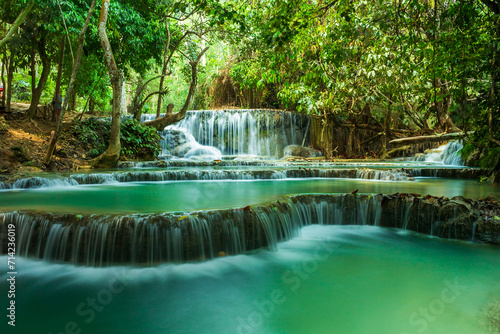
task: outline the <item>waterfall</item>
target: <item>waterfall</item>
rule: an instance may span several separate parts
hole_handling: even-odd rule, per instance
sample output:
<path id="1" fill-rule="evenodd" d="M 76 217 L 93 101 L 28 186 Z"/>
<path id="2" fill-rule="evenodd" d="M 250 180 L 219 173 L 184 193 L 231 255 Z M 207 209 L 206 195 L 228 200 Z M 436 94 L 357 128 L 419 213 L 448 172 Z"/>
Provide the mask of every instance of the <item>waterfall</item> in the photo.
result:
<path id="1" fill-rule="evenodd" d="M 453 165 L 464 166 L 465 162 L 462 158 L 459 152 L 463 147 L 463 142 L 461 141 L 451 141 L 446 145 L 444 150 L 442 154 L 442 159 L 444 164 L 447 165 Z"/>
<path id="2" fill-rule="evenodd" d="M 479 214 L 481 204 L 462 203 L 460 198 L 448 199 L 418 197 L 406 194 L 382 195 L 329 195 L 312 194 L 287 196 L 277 201 L 240 209 L 225 209 L 187 213 L 167 213 L 152 215 L 135 214 L 123 216 L 29 213 L 0 213 L 0 231 L 4 233 L 10 224 L 14 224 L 18 233 L 17 254 L 53 261 L 61 261 L 90 266 L 107 266 L 120 263 L 152 266 L 164 262 L 178 262 L 209 259 L 222 255 L 233 255 L 264 247 L 274 250 L 280 241 L 288 240 L 299 234 L 301 227 L 313 224 L 332 225 L 372 225 L 401 228 L 448 238 L 468 240 L 474 238 L 481 242 L 500 243 L 500 235 L 494 226 L 485 225 Z M 0 250 L 5 254 L 7 247 L 6 232 L 0 240 Z"/>
<path id="3" fill-rule="evenodd" d="M 208 154 L 204 152 L 194 152 L 189 157 L 181 151 L 191 146 L 185 143 L 198 144 L 206 150 L 209 146 L 217 151 L 208 152 L 212 154 L 219 152 L 219 154 L 233 156 L 238 155 L 265 156 L 271 158 L 281 158 L 285 146 L 293 144 L 300 145 L 304 139 L 306 126 L 309 122 L 308 116 L 300 115 L 284 111 L 256 110 L 239 110 L 212 110 L 188 111 L 184 119 L 173 125 L 168 126 L 160 133 L 163 139 L 161 143 L 164 156 L 170 155 L 187 158 Z M 147 114 L 142 116 L 142 122 L 154 119 L 155 115 Z"/>
<path id="4" fill-rule="evenodd" d="M 52 187 L 68 187 L 89 184 L 108 184 L 130 182 L 151 182 L 197 180 L 257 180 L 299 178 L 346 178 L 385 181 L 415 181 L 415 177 L 435 177 L 469 179 L 477 179 L 483 175 L 487 175 L 488 171 L 476 168 L 407 168 L 382 170 L 378 169 L 332 168 L 293 168 L 272 170 L 268 169 L 240 169 L 198 170 L 194 169 L 151 171 L 145 171 L 85 173 L 73 174 L 66 177 L 52 178 L 32 177 L 18 180 L 12 183 L 0 182 L 0 191 L 7 191 L 15 189 L 30 189 Z"/>
<path id="5" fill-rule="evenodd" d="M 459 152 L 463 147 L 463 141 L 451 141 L 446 144 L 440 146 L 437 148 L 432 150 L 428 150 L 425 154 L 420 154 L 416 155 L 413 159 L 415 161 L 440 163 L 445 165 L 462 166 L 466 165 L 464 161 L 459 153 Z"/>
<path id="6" fill-rule="evenodd" d="M 406 172 L 401 170 L 377 170 L 364 168 L 362 169 L 356 170 L 356 178 L 365 179 L 377 180 L 388 181 L 411 181 L 415 179 Z"/>
<path id="7" fill-rule="evenodd" d="M 21 179 L 11 184 L 7 183 L 0 183 L 0 190 L 21 189 L 32 189 L 44 187 L 65 187 L 94 184 L 107 184 L 133 182 L 151 182 L 174 181 L 197 180 L 261 180 L 276 179 L 299 178 L 354 178 L 389 181 L 415 181 L 414 177 L 411 175 L 412 171 L 404 171 L 400 169 L 389 170 L 357 169 L 321 169 L 302 168 L 296 169 L 271 170 L 269 169 L 259 170 L 175 170 L 149 171 L 85 173 L 73 174 L 67 177 L 55 178 L 46 178 L 36 177 Z"/>

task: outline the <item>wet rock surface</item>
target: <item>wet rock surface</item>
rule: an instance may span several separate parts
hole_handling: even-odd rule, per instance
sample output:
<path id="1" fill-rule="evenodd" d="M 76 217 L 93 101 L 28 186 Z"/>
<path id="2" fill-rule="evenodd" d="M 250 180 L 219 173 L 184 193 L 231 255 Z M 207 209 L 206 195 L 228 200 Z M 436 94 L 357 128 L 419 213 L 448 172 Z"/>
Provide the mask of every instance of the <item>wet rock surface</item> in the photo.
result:
<path id="1" fill-rule="evenodd" d="M 303 157 L 307 158 L 312 157 L 318 157 L 322 156 L 321 151 L 312 149 L 312 148 L 300 146 L 298 145 L 289 145 L 284 148 L 284 155 L 285 157 L 289 156 L 296 157 Z"/>
<path id="2" fill-rule="evenodd" d="M 478 179 L 489 174 L 489 172 L 483 169 L 475 168 L 402 168 L 402 172 L 403 171 L 415 177 L 437 177 L 450 178 L 473 179 Z"/>

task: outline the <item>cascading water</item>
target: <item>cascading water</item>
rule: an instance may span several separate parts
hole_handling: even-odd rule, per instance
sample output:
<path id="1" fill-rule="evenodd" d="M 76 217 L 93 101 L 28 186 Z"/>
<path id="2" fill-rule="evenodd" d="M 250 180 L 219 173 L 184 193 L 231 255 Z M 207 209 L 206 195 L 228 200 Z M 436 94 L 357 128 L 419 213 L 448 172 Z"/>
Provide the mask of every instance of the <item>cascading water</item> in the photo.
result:
<path id="1" fill-rule="evenodd" d="M 464 166 L 465 162 L 462 158 L 459 152 L 463 147 L 463 142 L 461 141 L 452 141 L 447 144 L 443 152 L 442 159 L 443 157 L 443 163 L 446 165 L 453 165 Z"/>
<path id="2" fill-rule="evenodd" d="M 323 169 L 302 168 L 298 169 L 292 169 L 272 170 L 268 169 L 260 170 L 177 170 L 147 171 L 119 172 L 108 173 L 104 172 L 98 173 L 90 173 L 72 174 L 67 177 L 53 178 L 30 177 L 18 180 L 12 183 L 4 183 L 0 182 L 0 190 L 21 189 L 29 189 L 55 187 L 65 187 L 94 184 L 107 184 L 131 182 L 150 182 L 196 180 L 260 180 L 283 179 L 310 178 L 344 178 L 389 181 L 415 181 L 415 178 L 409 172 L 398 169 L 387 170 L 361 169 Z"/>
<path id="3" fill-rule="evenodd" d="M 168 126 L 161 134 L 163 139 L 161 143 L 163 150 L 163 155 L 170 155 L 187 158 L 197 156 L 238 155 L 265 156 L 271 158 L 281 158 L 285 147 L 289 145 L 296 145 L 307 144 L 307 135 L 305 130 L 310 121 L 308 116 L 294 114 L 290 112 L 262 110 L 204 110 L 200 111 L 188 111 L 184 119 L 173 125 Z M 141 122 L 152 120 L 156 115 L 142 115 Z"/>
<path id="4" fill-rule="evenodd" d="M 494 244 L 500 243 L 500 233 L 493 227 L 488 227 L 479 215 L 481 202 L 472 204 L 457 199 L 424 198 L 405 194 L 385 195 L 315 195 L 291 196 L 267 204 L 237 209 L 229 209 L 180 213 L 166 213 L 154 215 L 139 215 L 135 214 L 123 216 L 25 213 L 0 213 L 0 231 L 5 231 L 6 226 L 15 225 L 18 232 L 17 252 L 23 256 L 95 266 L 105 266 L 120 263 L 151 265 L 163 262 L 177 262 L 210 259 L 221 255 L 240 254 L 246 251 L 266 247 L 275 250 L 279 242 L 290 239 L 299 234 L 302 227 L 313 224 L 328 225 L 371 225 L 401 228 L 448 238 L 467 240 L 476 239 Z M 5 254 L 7 242 L 5 237 L 0 239 L 0 252 Z M 482 234 L 478 235 L 477 224 L 481 224 Z"/>
<path id="5" fill-rule="evenodd" d="M 438 147 L 437 149 L 430 150 L 424 154 L 420 154 L 414 157 L 414 161 L 427 162 L 436 163 L 440 163 L 445 165 L 462 166 L 466 165 L 464 161 L 459 153 L 459 152 L 463 147 L 462 141 L 451 141 L 446 144 Z"/>

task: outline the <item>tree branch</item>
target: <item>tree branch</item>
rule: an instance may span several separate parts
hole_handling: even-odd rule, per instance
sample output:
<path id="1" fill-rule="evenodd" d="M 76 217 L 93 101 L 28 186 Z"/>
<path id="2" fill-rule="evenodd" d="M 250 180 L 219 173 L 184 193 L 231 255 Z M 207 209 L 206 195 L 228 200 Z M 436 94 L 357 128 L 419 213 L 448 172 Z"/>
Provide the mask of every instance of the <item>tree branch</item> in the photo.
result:
<path id="1" fill-rule="evenodd" d="M 7 33 L 0 41 L 0 48 L 13 37 L 19 27 L 24 21 L 34 6 L 35 2 L 36 1 L 30 1 L 25 9 L 21 12 L 12 25 Z"/>
<path id="2" fill-rule="evenodd" d="M 83 48 L 84 44 L 85 36 L 87 30 L 95 8 L 97 0 L 93 0 L 90 6 L 88 11 L 86 20 L 82 29 L 80 33 L 76 61 L 73 66 L 72 71 L 70 82 L 67 89 L 66 96 L 71 96 L 73 91 L 76 78 L 79 68 L 80 62 L 83 52 Z M 49 147 L 44 162 L 47 166 L 49 164 L 52 158 L 55 148 L 62 126 L 64 115 L 66 110 L 68 106 L 69 99 L 66 98 L 62 107 L 61 113 L 57 125 L 56 130 L 50 142 Z"/>
<path id="3" fill-rule="evenodd" d="M 61 15 L 62 19 L 65 29 L 67 37 L 70 50 L 72 58 L 72 62 L 74 65 L 75 60 L 71 44 L 71 40 L 70 39 L 68 30 L 61 6 L 59 2 L 59 0 L 56 0 L 59 8 L 60 10 Z"/>
<path id="4" fill-rule="evenodd" d="M 192 70 L 192 77 L 189 89 L 188 95 L 184 104 L 181 109 L 178 113 L 174 114 L 172 112 L 174 106 L 171 102 L 167 107 L 167 113 L 162 117 L 148 122 L 144 122 L 143 125 L 154 127 L 159 131 L 163 130 L 167 126 L 177 122 L 184 118 L 193 96 L 197 85 L 197 66 L 203 55 L 210 47 L 205 47 L 200 53 L 195 60 L 190 62 Z"/>

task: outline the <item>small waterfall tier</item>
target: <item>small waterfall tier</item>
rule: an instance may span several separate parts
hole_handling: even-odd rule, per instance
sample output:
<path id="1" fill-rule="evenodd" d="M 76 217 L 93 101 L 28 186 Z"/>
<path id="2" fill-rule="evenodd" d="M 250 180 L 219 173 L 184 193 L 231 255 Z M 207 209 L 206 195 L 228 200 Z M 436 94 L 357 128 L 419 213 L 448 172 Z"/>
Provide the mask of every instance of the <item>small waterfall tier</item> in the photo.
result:
<path id="1" fill-rule="evenodd" d="M 374 169 L 333 169 L 295 168 L 276 170 L 267 169 L 239 170 L 228 169 L 222 170 L 201 170 L 193 169 L 177 170 L 145 171 L 86 173 L 74 174 L 67 177 L 53 178 L 31 177 L 18 180 L 12 183 L 0 183 L 0 190 L 17 189 L 27 189 L 57 187 L 64 187 L 93 184 L 108 184 L 130 182 L 152 182 L 198 180 L 259 180 L 301 178 L 344 178 L 389 181 L 415 181 L 411 173 L 416 172 L 411 170 L 395 169 L 384 170 Z"/>
<path id="2" fill-rule="evenodd" d="M 359 168 L 302 168 L 285 168 L 273 170 L 269 169 L 191 169 L 177 170 L 143 171 L 84 173 L 74 174 L 64 177 L 55 178 L 32 177 L 20 179 L 11 183 L 0 182 L 0 190 L 27 189 L 59 187 L 67 187 L 94 184 L 107 184 L 131 182 L 152 182 L 198 180 L 258 180 L 304 178 L 341 178 L 386 181 L 415 181 L 415 177 L 439 177 L 463 179 L 477 179 L 482 176 L 487 175 L 487 171 L 476 168 L 403 168 L 381 169 Z"/>
<path id="3" fill-rule="evenodd" d="M 299 234 L 302 227 L 310 224 L 371 225 L 405 229 L 446 238 L 469 240 L 500 245 L 500 224 L 492 217 L 500 216 L 500 207 L 497 202 L 486 199 L 475 201 L 457 197 L 451 199 L 428 196 L 423 197 L 406 194 L 382 195 L 356 194 L 307 194 L 290 196 L 265 204 L 244 208 L 149 215 L 134 214 L 122 216 L 42 213 L 38 212 L 20 212 L 0 213 L 0 250 L 3 255 L 7 253 L 8 236 L 11 231 L 16 231 L 16 253 L 20 256 L 92 266 L 107 266 L 117 264 L 153 265 L 165 262 L 179 262 L 210 259 L 219 256 L 240 254 L 250 250 L 266 247 L 275 251 L 278 242 L 290 239 Z"/>
<path id="4" fill-rule="evenodd" d="M 308 145 L 307 134 L 310 120 L 308 116 L 284 111 L 264 110 L 239 110 L 212 110 L 188 111 L 184 119 L 173 125 L 168 126 L 161 134 L 162 138 L 161 143 L 164 157 L 169 155 L 182 158 L 191 158 L 201 156 L 213 156 L 217 158 L 217 154 L 226 156 L 245 155 L 278 158 L 283 157 L 285 147 L 289 145 Z M 155 115 L 145 114 L 140 121 L 146 121 L 154 119 Z M 213 151 L 207 151 L 210 146 Z"/>
<path id="5" fill-rule="evenodd" d="M 446 144 L 438 147 L 437 149 L 429 150 L 423 154 L 419 154 L 414 157 L 414 161 L 427 162 L 436 163 L 440 163 L 445 165 L 460 166 L 465 166 L 465 163 L 461 156 L 459 152 L 463 147 L 462 141 L 451 141 Z"/>

